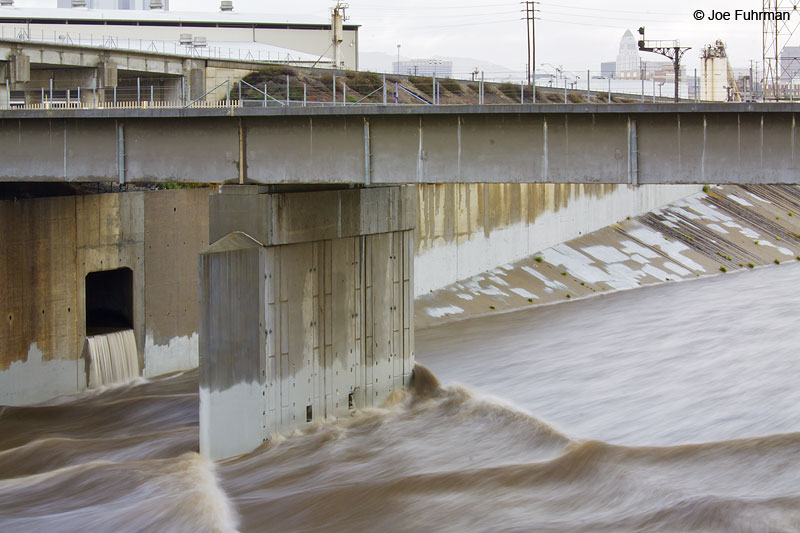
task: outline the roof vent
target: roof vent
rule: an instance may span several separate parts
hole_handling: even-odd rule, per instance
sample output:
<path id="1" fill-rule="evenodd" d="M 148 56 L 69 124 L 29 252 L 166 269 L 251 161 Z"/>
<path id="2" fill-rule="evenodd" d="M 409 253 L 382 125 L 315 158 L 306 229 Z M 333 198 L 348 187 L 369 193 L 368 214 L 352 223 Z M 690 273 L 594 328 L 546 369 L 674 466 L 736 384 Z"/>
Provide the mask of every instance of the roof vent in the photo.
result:
<path id="1" fill-rule="evenodd" d="M 152 10 L 159 10 L 164 8 L 164 2 L 160 0 L 150 0 L 149 4 L 149 8 Z"/>
<path id="2" fill-rule="evenodd" d="M 72 0 L 72 7 L 75 8 L 86 8 L 87 4 L 86 0 Z"/>
<path id="3" fill-rule="evenodd" d="M 194 47 L 206 47 L 208 43 L 207 42 L 207 38 L 204 36 L 194 36 L 193 41 L 192 43 Z"/>
<path id="4" fill-rule="evenodd" d="M 180 33 L 179 41 L 181 45 L 189 46 L 192 45 L 192 35 L 187 33 L 182 33 L 181 35 Z"/>
<path id="5" fill-rule="evenodd" d="M 232 0 L 222 0 L 220 4 L 220 11 L 226 12 L 230 12 L 234 9 Z"/>
<path id="6" fill-rule="evenodd" d="M 0 0 L 0 6 L 5 7 L 13 7 L 13 0 Z"/>

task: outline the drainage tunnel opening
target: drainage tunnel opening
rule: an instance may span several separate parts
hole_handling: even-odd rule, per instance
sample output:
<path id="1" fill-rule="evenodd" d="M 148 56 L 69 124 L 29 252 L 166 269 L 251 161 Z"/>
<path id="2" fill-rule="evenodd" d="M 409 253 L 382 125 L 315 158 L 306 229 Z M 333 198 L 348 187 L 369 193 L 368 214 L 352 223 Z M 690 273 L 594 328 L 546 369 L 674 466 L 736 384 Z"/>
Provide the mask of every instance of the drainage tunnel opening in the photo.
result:
<path id="1" fill-rule="evenodd" d="M 129 268 L 120 268 L 113 270 L 92 272 L 86 275 L 85 282 L 86 324 L 86 336 L 101 334 L 133 328 L 133 271 Z"/>

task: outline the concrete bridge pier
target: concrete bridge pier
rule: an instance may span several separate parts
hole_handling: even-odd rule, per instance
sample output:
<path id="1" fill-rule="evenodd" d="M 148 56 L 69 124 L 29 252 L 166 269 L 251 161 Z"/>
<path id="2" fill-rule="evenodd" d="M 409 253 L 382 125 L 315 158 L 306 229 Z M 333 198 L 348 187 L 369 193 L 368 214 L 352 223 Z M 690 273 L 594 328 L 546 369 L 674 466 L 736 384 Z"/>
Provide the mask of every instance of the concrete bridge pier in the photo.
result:
<path id="1" fill-rule="evenodd" d="M 417 198 L 414 186 L 406 186 L 277 193 L 264 186 L 224 186 L 210 198 L 210 245 L 199 257 L 200 452 L 215 460 L 251 451 L 278 432 L 284 434 L 320 418 L 346 416 L 355 409 L 381 405 L 393 391 L 409 384 L 414 363 L 413 304 L 413 239 Z"/>

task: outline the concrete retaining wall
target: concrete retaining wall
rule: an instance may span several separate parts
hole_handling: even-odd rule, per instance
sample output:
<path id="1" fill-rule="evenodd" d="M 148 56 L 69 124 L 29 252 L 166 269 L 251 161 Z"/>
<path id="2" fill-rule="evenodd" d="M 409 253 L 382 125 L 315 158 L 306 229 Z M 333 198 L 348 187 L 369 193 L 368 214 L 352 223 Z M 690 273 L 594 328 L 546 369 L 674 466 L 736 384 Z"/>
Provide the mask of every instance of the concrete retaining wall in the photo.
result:
<path id="1" fill-rule="evenodd" d="M 196 255 L 208 243 L 207 200 L 210 189 L 84 195 L 0 202 L 0 248 L 3 252 L 0 265 L 0 404 L 21 404 L 35 402 L 83 390 L 86 384 L 83 354 L 86 334 L 85 297 L 85 277 L 90 272 L 127 267 L 133 271 L 133 319 L 140 364 L 146 376 L 197 366 L 197 284 Z"/>
<path id="2" fill-rule="evenodd" d="M 632 187 L 624 185 L 550 184 L 427 184 L 418 186 L 419 207 L 416 231 L 415 282 L 415 297 L 474 275 L 522 258 L 541 250 L 620 221 L 646 212 L 700 191 L 698 185 L 647 185 Z"/>

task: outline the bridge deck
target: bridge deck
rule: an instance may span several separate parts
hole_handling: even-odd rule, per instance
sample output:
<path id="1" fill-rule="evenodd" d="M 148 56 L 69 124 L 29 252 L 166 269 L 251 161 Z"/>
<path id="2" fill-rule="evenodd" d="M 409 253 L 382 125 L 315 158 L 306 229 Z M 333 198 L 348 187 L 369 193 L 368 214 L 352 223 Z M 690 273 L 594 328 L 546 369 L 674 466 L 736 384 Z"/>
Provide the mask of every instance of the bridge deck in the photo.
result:
<path id="1" fill-rule="evenodd" d="M 800 153 L 795 127 L 800 103 L 739 104 L 685 103 L 669 104 L 446 106 L 371 106 L 276 108 L 190 109 L 0 110 L 0 181 L 79 181 L 245 183 L 330 183 L 371 184 L 471 182 L 670 183 L 799 183 L 795 152 Z"/>

